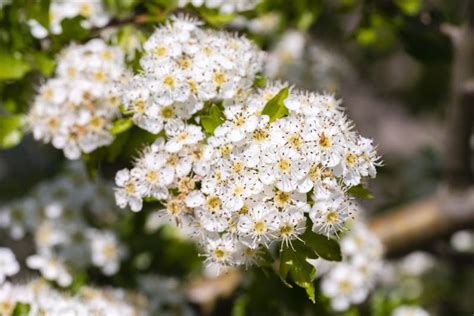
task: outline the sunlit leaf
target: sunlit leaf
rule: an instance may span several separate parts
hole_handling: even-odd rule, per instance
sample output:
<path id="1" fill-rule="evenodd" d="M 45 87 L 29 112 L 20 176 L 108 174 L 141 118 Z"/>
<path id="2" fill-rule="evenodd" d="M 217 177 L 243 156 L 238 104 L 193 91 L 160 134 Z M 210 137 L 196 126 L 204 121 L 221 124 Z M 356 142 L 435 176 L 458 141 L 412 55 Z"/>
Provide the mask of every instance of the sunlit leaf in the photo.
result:
<path id="1" fill-rule="evenodd" d="M 202 115 L 200 119 L 201 126 L 203 127 L 206 132 L 212 135 L 213 134 L 215 129 L 224 122 L 224 115 L 221 110 L 217 105 L 213 104 L 210 109 L 208 115 Z"/>
<path id="2" fill-rule="evenodd" d="M 363 199 L 369 200 L 374 199 L 374 197 L 370 191 L 366 188 L 359 184 L 359 185 L 351 187 L 348 191 L 349 194 L 353 196 L 358 198 Z"/>
<path id="3" fill-rule="evenodd" d="M 0 116 L 0 148 L 6 149 L 14 146 L 18 144 L 21 140 L 23 133 L 22 129 L 24 124 L 24 119 L 22 115 L 13 115 L 9 116 Z"/>
<path id="4" fill-rule="evenodd" d="M 31 66 L 23 59 L 19 56 L 0 50 L 0 80 L 17 79 L 22 78 L 27 72 L 31 70 Z"/>
<path id="5" fill-rule="evenodd" d="M 295 241 L 293 244 L 293 248 L 289 247 L 284 247 L 280 252 L 280 263 L 279 274 L 282 281 L 287 285 L 291 287 L 291 285 L 288 281 L 288 275 L 290 276 L 292 281 L 297 285 L 305 289 L 310 300 L 314 303 L 315 301 L 315 290 L 313 281 L 316 275 L 316 271 L 315 267 L 307 262 L 307 259 L 313 259 L 317 258 L 313 251 L 300 241 Z"/>
<path id="6" fill-rule="evenodd" d="M 285 87 L 278 92 L 271 100 L 269 100 L 262 111 L 262 115 L 269 115 L 269 121 L 272 122 L 284 116 L 288 115 L 288 110 L 285 105 L 284 102 L 288 95 L 289 91 L 287 87 Z"/>
<path id="7" fill-rule="evenodd" d="M 133 126 L 133 122 L 131 118 L 125 118 L 115 121 L 109 131 L 113 134 L 116 135 L 124 132 L 128 130 Z"/>
<path id="8" fill-rule="evenodd" d="M 336 240 L 327 238 L 328 237 L 315 233 L 308 229 L 303 235 L 302 238 L 306 245 L 312 249 L 318 256 L 326 260 L 333 261 L 342 261 L 342 256 L 339 244 Z"/>

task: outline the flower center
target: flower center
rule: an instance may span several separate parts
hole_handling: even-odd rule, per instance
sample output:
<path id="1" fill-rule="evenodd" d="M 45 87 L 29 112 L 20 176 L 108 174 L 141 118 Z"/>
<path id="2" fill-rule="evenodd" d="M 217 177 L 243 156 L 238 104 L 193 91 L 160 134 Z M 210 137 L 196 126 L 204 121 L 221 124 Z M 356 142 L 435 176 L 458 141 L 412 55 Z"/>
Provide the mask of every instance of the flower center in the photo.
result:
<path id="1" fill-rule="evenodd" d="M 175 80 L 173 76 L 169 75 L 167 75 L 163 80 L 164 85 L 168 87 L 169 88 L 174 88 L 175 84 Z"/>
<path id="2" fill-rule="evenodd" d="M 275 195 L 275 203 L 278 207 L 282 207 L 289 203 L 290 199 L 290 195 L 289 194 L 284 192 L 278 191 Z"/>
<path id="3" fill-rule="evenodd" d="M 136 112 L 142 114 L 144 112 L 145 108 L 145 101 L 143 99 L 139 99 L 134 102 L 134 108 Z"/>
<path id="4" fill-rule="evenodd" d="M 206 201 L 206 205 L 209 210 L 214 212 L 219 210 L 221 206 L 221 201 L 219 197 L 215 196 L 209 196 Z"/>
<path id="5" fill-rule="evenodd" d="M 258 129 L 254 131 L 254 135 L 253 135 L 255 140 L 259 141 L 263 141 L 267 139 L 268 139 L 269 135 L 268 131 L 264 129 Z"/>
<path id="6" fill-rule="evenodd" d="M 338 221 L 339 217 L 338 213 L 335 211 L 331 210 L 326 216 L 327 221 L 330 223 L 334 224 Z"/>
<path id="7" fill-rule="evenodd" d="M 155 170 L 151 170 L 147 172 L 146 177 L 147 182 L 151 183 L 153 184 L 157 182 L 158 178 L 158 174 Z"/>
<path id="8" fill-rule="evenodd" d="M 220 72 L 215 72 L 213 76 L 213 80 L 216 85 L 219 86 L 225 83 L 226 81 L 226 75 L 222 72 L 218 71 Z"/>
<path id="9" fill-rule="evenodd" d="M 327 149 L 331 147 L 332 143 L 331 139 L 324 135 L 326 134 L 322 133 L 319 140 L 319 145 L 324 148 Z"/>
<path id="10" fill-rule="evenodd" d="M 262 234 L 266 232 L 267 228 L 266 223 L 263 221 L 257 221 L 256 223 L 255 221 L 254 229 L 257 234 Z"/>
<path id="11" fill-rule="evenodd" d="M 135 185 L 133 181 L 128 181 L 125 186 L 126 187 L 124 187 L 127 194 L 131 194 L 135 193 L 136 190 Z"/>
<path id="12" fill-rule="evenodd" d="M 163 107 L 160 112 L 162 117 L 166 119 L 170 119 L 171 118 L 174 116 L 174 111 L 172 107 L 170 106 L 165 106 L 167 107 Z"/>
<path id="13" fill-rule="evenodd" d="M 286 159 L 281 159 L 277 164 L 278 168 L 283 172 L 288 172 L 290 169 L 290 165 L 291 167 L 290 161 Z"/>
<path id="14" fill-rule="evenodd" d="M 303 143 L 303 141 L 300 135 L 296 134 L 292 135 L 288 138 L 288 142 L 290 145 L 292 147 L 296 149 L 300 148 Z"/>
<path id="15" fill-rule="evenodd" d="M 163 57 L 166 56 L 167 52 L 167 48 L 163 46 L 159 46 L 155 48 L 154 52 L 155 56 L 159 57 Z"/>

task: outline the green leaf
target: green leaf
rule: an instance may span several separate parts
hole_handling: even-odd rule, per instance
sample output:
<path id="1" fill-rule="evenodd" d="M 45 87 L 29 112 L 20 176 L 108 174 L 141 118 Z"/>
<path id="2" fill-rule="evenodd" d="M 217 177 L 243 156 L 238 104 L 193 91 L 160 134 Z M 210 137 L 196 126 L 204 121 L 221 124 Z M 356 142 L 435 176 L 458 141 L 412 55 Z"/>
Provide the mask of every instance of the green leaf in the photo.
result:
<path id="1" fill-rule="evenodd" d="M 30 311 L 30 305 L 26 303 L 17 302 L 11 316 L 28 316 Z"/>
<path id="2" fill-rule="evenodd" d="M 370 191 L 366 188 L 359 184 L 359 185 L 351 187 L 348 191 L 349 194 L 353 196 L 358 198 L 363 199 L 369 200 L 374 199 L 374 197 Z"/>
<path id="3" fill-rule="evenodd" d="M 23 134 L 22 129 L 24 125 L 24 119 L 22 115 L 12 115 L 8 116 L 0 116 L 0 148 L 5 149 L 10 148 L 18 144 L 21 140 Z"/>
<path id="4" fill-rule="evenodd" d="M 244 295 L 242 295 L 236 299 L 232 309 L 231 315 L 234 316 L 245 316 L 246 314 L 246 308 L 249 303 L 249 299 L 248 296 Z"/>
<path id="5" fill-rule="evenodd" d="M 284 116 L 288 115 L 288 110 L 284 104 L 284 100 L 287 98 L 288 94 L 289 91 L 287 87 L 286 87 L 282 89 L 270 100 L 269 100 L 262 111 L 262 115 L 268 115 L 270 119 L 270 123 Z"/>
<path id="6" fill-rule="evenodd" d="M 310 229 L 306 229 L 308 230 L 303 234 L 302 238 L 306 245 L 312 249 L 318 256 L 326 260 L 333 261 L 341 261 L 342 257 L 340 248 L 339 243 L 335 240 L 319 234 L 314 233 Z"/>
<path id="7" fill-rule="evenodd" d="M 286 280 L 289 274 L 294 283 L 300 287 L 304 288 L 310 300 L 314 303 L 315 301 L 315 291 L 313 281 L 316 275 L 316 270 L 314 266 L 308 263 L 306 259 L 313 259 L 317 257 L 312 250 L 299 241 L 295 241 L 292 245 L 294 249 L 287 247 L 280 250 L 280 263 L 279 274 L 281 279 L 287 286 L 292 287 Z"/>
<path id="8" fill-rule="evenodd" d="M 106 7 L 108 12 L 112 14 L 114 16 L 121 17 L 125 17 L 131 13 L 129 12 L 133 11 L 133 8 L 140 2 L 136 0 L 104 0 L 104 3 Z"/>
<path id="9" fill-rule="evenodd" d="M 18 79 L 23 77 L 31 68 L 29 64 L 19 56 L 9 53 L 5 51 L 0 51 L 0 80 Z"/>
<path id="10" fill-rule="evenodd" d="M 209 24 L 212 26 L 217 28 L 222 27 L 227 24 L 234 20 L 236 15 L 235 13 L 223 14 L 219 12 L 219 11 L 215 9 L 211 9 L 204 6 L 203 6 L 199 8 L 198 9 L 199 15 Z"/>
<path id="11" fill-rule="evenodd" d="M 81 272 L 76 273 L 71 284 L 68 288 L 68 290 L 72 292 L 74 294 L 78 294 L 81 289 L 81 288 L 87 284 L 87 273 L 83 271 L 79 271 Z"/>
<path id="12" fill-rule="evenodd" d="M 254 83 L 254 87 L 261 88 L 265 86 L 267 82 L 267 78 L 263 75 L 261 74 L 257 74 L 255 77 Z"/>
<path id="13" fill-rule="evenodd" d="M 200 119 L 201 125 L 207 133 L 208 133 L 212 135 L 213 134 L 215 129 L 225 121 L 224 115 L 221 110 L 217 105 L 213 104 L 211 107 L 208 115 L 202 115 Z"/>
<path id="14" fill-rule="evenodd" d="M 405 14 L 410 15 L 415 15 L 421 10 L 422 6 L 422 1 L 420 0 L 395 0 L 394 2 Z"/>
<path id="15" fill-rule="evenodd" d="M 113 134 L 116 135 L 124 132 L 128 130 L 133 126 L 133 122 L 131 118 L 122 118 L 124 119 L 120 119 L 114 122 L 112 127 L 111 127 L 109 131 Z"/>
<path id="16" fill-rule="evenodd" d="M 47 76 L 51 75 L 55 67 L 55 63 L 53 59 L 48 56 L 45 53 L 35 52 L 31 54 L 31 63 L 32 67 L 40 71 L 43 75 Z"/>
<path id="17" fill-rule="evenodd" d="M 57 36 L 63 43 L 67 43 L 73 40 L 83 40 L 87 38 L 89 34 L 89 30 L 84 29 L 81 25 L 81 21 L 85 18 L 81 16 L 77 16 L 73 18 L 66 18 L 61 21 L 62 33 Z"/>
<path id="18" fill-rule="evenodd" d="M 50 4 L 50 0 L 39 0 L 35 1 L 32 1 L 28 3 L 29 4 L 25 6 L 27 10 L 26 9 L 26 14 L 28 19 L 33 19 L 40 23 L 41 25 L 47 29 L 49 27 L 50 17 L 49 10 Z"/>

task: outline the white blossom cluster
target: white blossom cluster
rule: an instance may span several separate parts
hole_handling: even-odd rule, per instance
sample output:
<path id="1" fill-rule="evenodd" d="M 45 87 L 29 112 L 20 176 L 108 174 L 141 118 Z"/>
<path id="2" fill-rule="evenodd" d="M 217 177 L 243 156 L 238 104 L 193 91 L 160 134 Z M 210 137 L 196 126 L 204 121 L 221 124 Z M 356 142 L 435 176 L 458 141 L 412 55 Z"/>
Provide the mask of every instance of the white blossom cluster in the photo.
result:
<path id="1" fill-rule="evenodd" d="M 8 248 L 4 247 L 0 247 L 0 285 L 4 282 L 7 277 L 10 277 L 14 275 L 19 272 L 20 268 L 19 264 L 13 252 Z"/>
<path id="2" fill-rule="evenodd" d="M 33 236 L 36 249 L 35 253 L 27 258 L 26 262 L 28 267 L 39 271 L 44 278 L 56 282 L 63 287 L 71 284 L 74 273 L 93 265 L 100 269 L 104 275 L 113 275 L 119 270 L 121 258 L 125 255 L 125 249 L 118 239 L 114 231 L 109 228 L 117 217 L 117 209 L 113 202 L 112 192 L 107 191 L 108 184 L 101 181 L 89 182 L 85 176 L 83 168 L 71 168 L 68 174 L 56 178 L 47 182 L 43 182 L 26 197 L 11 203 L 0 208 L 0 229 L 7 230 L 12 238 L 18 240 L 28 235 Z M 94 218 L 92 225 L 87 219 Z"/>
<path id="3" fill-rule="evenodd" d="M 40 87 L 40 93 L 36 98 L 29 114 L 29 123 L 35 139 L 48 143 L 52 143 L 54 147 L 63 150 L 68 159 L 78 159 L 82 153 L 89 153 L 99 147 L 110 144 L 114 138 L 109 129 L 112 125 L 112 120 L 117 117 L 118 113 L 119 98 L 114 83 L 124 72 L 123 54 L 120 49 L 106 45 L 104 41 L 95 38 L 84 45 L 72 44 L 60 53 L 57 62 L 56 76 Z"/>
<path id="4" fill-rule="evenodd" d="M 109 14 L 105 10 L 102 1 L 92 0 L 71 1 L 57 0 L 52 0 L 49 9 L 49 30 L 47 29 L 37 21 L 32 19 L 27 22 L 30 27 L 31 33 L 34 37 L 41 39 L 47 37 L 49 32 L 56 35 L 62 33 L 62 29 L 61 22 L 67 18 L 73 18 L 77 16 L 81 16 L 85 19 L 81 21 L 81 27 L 88 29 L 92 27 L 103 27 L 109 22 L 110 18 Z"/>
<path id="5" fill-rule="evenodd" d="M 282 241 L 287 244 L 306 230 L 306 214 L 312 220 L 312 230 L 332 237 L 342 230 L 356 208 L 347 192 L 347 188 L 359 184 L 364 177 L 375 176 L 378 159 L 371 141 L 362 137 L 352 130 L 352 125 L 340 107 L 340 102 L 331 95 L 310 93 L 291 89 L 284 103 L 289 112 L 287 116 L 270 123 L 268 115 L 262 115 L 263 107 L 285 86 L 275 83 L 225 105 L 223 112 L 225 119 L 215 130 L 212 136 L 206 138 L 200 126 L 182 122 L 165 125 L 165 138 L 160 138 L 151 146 L 145 149 L 132 168 L 119 171 L 116 176 L 116 201 L 121 208 L 129 204 L 134 211 L 140 211 L 144 198 L 151 197 L 163 203 L 167 207 L 159 213 L 175 222 L 188 236 L 197 240 L 205 250 L 208 265 L 217 272 L 229 265 L 246 265 L 256 262 L 260 247 L 269 247 L 273 242 Z"/>
<path id="6" fill-rule="evenodd" d="M 142 303 L 143 298 L 123 290 L 108 288 L 94 288 L 85 286 L 81 288 L 79 292 L 73 296 L 60 292 L 41 280 L 34 280 L 24 284 L 12 284 L 7 282 L 0 286 L 0 315 L 12 315 L 17 304 L 25 304 L 29 306 L 29 312 L 20 315 L 86 315 L 131 316 L 144 315 Z"/>
<path id="7" fill-rule="evenodd" d="M 348 309 L 351 305 L 362 303 L 374 288 L 382 272 L 383 266 L 383 248 L 379 239 L 366 227 L 364 223 L 359 222 L 342 238 L 340 243 L 343 261 L 339 263 L 329 262 L 322 259 L 310 260 L 310 263 L 316 266 L 318 270 L 318 274 L 322 275 L 321 290 L 324 295 L 330 298 L 331 306 L 335 311 L 343 311 Z"/>
<path id="8" fill-rule="evenodd" d="M 123 95 L 123 102 L 127 110 L 133 113 L 133 121 L 140 127 L 155 134 L 161 131 L 164 125 L 177 120 L 186 120 L 203 108 L 204 101 L 219 101 L 231 99 L 246 90 L 253 84 L 256 73 L 261 69 L 263 54 L 247 39 L 226 33 L 210 30 L 205 30 L 199 27 L 200 22 L 186 17 L 174 17 L 169 23 L 158 28 L 144 45 L 145 54 L 140 61 L 143 71 L 125 81 L 122 89 L 128 92 Z"/>
<path id="9" fill-rule="evenodd" d="M 189 4 L 195 7 L 205 7 L 211 9 L 218 9 L 220 13 L 225 14 L 230 14 L 239 12 L 248 11 L 254 9 L 262 0 L 178 0 L 178 7 L 184 7 Z"/>

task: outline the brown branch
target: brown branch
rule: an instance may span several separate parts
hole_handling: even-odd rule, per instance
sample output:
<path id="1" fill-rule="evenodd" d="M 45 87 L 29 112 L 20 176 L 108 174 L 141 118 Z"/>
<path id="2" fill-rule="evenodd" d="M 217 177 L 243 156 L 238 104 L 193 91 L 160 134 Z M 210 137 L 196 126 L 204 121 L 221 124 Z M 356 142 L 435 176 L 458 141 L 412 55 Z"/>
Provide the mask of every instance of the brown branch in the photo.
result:
<path id="1" fill-rule="evenodd" d="M 470 139 L 472 132 L 474 109 L 474 32 L 472 23 L 468 23 L 456 32 L 452 37 L 455 48 L 455 57 L 453 65 L 452 98 L 451 107 L 448 109 L 445 145 L 445 180 L 451 187 L 462 188 L 470 185 L 473 180 L 471 165 Z"/>
<path id="2" fill-rule="evenodd" d="M 369 223 L 370 228 L 381 240 L 385 247 L 387 254 L 391 255 L 403 253 L 422 247 L 432 240 L 448 235 L 457 230 L 463 228 L 474 228 L 474 186 L 464 190 L 451 190 L 447 186 L 438 191 L 436 195 L 425 199 L 393 210 L 372 219 Z"/>

